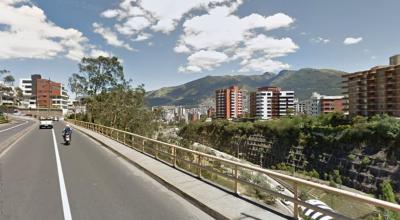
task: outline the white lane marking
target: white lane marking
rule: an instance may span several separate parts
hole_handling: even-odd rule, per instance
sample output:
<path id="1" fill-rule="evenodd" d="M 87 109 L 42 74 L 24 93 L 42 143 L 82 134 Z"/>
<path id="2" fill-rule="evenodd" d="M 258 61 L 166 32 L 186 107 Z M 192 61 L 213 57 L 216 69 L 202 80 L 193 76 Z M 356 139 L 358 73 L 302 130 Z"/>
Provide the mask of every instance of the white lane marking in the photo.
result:
<path id="1" fill-rule="evenodd" d="M 61 195 L 62 203 L 63 207 L 64 219 L 67 220 L 72 220 L 72 218 L 69 204 L 68 197 L 66 189 L 65 184 L 63 173 L 60 159 L 58 149 L 57 143 L 54 131 L 54 129 L 52 129 L 52 133 L 53 137 L 54 147 L 56 159 L 57 168 L 59 180 Z"/>
<path id="2" fill-rule="evenodd" d="M 28 123 L 28 121 L 25 121 L 25 122 L 12 127 L 5 129 L 0 131 L 0 133 L 5 132 L 5 131 L 13 129 Z"/>

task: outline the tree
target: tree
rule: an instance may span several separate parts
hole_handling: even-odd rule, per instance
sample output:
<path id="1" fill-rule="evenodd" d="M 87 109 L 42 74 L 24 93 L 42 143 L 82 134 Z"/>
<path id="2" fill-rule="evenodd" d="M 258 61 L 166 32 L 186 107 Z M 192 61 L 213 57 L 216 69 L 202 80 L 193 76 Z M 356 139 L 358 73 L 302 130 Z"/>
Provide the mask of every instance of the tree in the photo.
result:
<path id="1" fill-rule="evenodd" d="M 20 87 L 16 87 L 15 89 L 16 93 L 16 101 L 19 105 L 20 103 L 23 98 L 23 91 Z"/>
<path id="2" fill-rule="evenodd" d="M 123 68 L 117 57 L 106 57 L 100 56 L 97 58 L 86 58 L 84 57 L 79 65 L 79 77 L 74 78 L 83 82 L 82 80 L 85 79 L 87 84 L 83 83 L 85 89 L 91 94 L 95 95 L 101 92 L 106 91 L 118 85 L 125 84 L 126 82 L 124 77 Z"/>
<path id="3" fill-rule="evenodd" d="M 13 85 L 15 81 L 15 78 L 11 75 L 6 75 L 3 79 L 5 84 Z"/>
<path id="4" fill-rule="evenodd" d="M 75 93 L 76 97 L 80 96 L 78 95 L 83 95 L 87 93 L 88 83 L 86 78 L 76 73 L 73 73 L 71 77 L 69 77 L 68 82 L 69 87 L 71 91 L 71 92 Z"/>

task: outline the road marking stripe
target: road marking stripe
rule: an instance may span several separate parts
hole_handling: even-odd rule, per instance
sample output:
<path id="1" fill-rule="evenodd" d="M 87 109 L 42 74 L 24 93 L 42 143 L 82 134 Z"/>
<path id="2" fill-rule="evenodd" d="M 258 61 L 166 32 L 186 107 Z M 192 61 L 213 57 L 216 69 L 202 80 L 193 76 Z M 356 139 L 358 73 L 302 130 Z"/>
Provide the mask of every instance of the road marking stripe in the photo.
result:
<path id="1" fill-rule="evenodd" d="M 5 129 L 0 131 L 0 133 L 5 132 L 5 131 L 13 129 L 28 123 L 28 121 L 25 121 L 25 122 L 12 127 Z"/>
<path id="2" fill-rule="evenodd" d="M 59 180 L 61 195 L 62 203 L 63 207 L 64 219 L 67 220 L 72 220 L 72 218 L 69 204 L 68 197 L 66 189 L 65 184 L 63 173 L 60 159 L 58 149 L 57 143 L 54 131 L 54 129 L 52 129 L 52 133 L 53 137 L 54 147 L 56 158 L 57 168 Z"/>

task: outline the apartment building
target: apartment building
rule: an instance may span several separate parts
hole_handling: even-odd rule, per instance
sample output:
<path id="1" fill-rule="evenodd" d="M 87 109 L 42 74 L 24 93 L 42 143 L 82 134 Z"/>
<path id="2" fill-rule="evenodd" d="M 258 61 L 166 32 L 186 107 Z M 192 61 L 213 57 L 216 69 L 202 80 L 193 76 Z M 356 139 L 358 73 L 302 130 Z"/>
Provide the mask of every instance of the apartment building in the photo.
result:
<path id="1" fill-rule="evenodd" d="M 230 119 L 239 118 L 242 116 L 243 112 L 243 100 L 242 93 L 241 89 L 237 86 L 232 86 L 228 88 L 216 90 L 216 106 L 215 110 L 216 118 L 221 118 Z"/>
<path id="2" fill-rule="evenodd" d="M 390 65 L 373 67 L 369 70 L 362 71 L 344 75 L 343 86 L 344 90 L 344 94 L 348 95 L 348 107 L 349 114 L 354 115 L 372 116 L 378 114 L 387 114 L 396 117 L 400 117 L 400 55 L 397 55 L 390 57 Z"/>
<path id="3" fill-rule="evenodd" d="M 336 112 L 343 112 L 345 107 L 345 104 L 346 100 L 344 96 L 334 96 L 322 95 L 316 92 L 314 92 L 310 98 L 311 99 L 304 100 L 299 102 L 299 105 L 303 105 L 302 112 L 296 112 L 299 114 L 305 114 L 313 116 L 317 116 L 322 114 L 326 114 Z"/>
<path id="4" fill-rule="evenodd" d="M 278 87 L 264 87 L 259 89 L 255 92 L 250 93 L 250 115 L 257 118 L 262 119 L 271 119 L 294 114 L 294 91 L 283 91 Z"/>
<path id="5" fill-rule="evenodd" d="M 42 79 L 41 75 L 36 74 L 31 76 L 31 78 L 26 78 L 20 79 L 20 85 L 19 85 L 22 90 L 24 98 L 22 102 L 22 106 L 26 108 L 55 108 L 62 109 L 64 114 L 68 111 L 68 97 L 67 91 L 64 85 L 47 79 Z"/>

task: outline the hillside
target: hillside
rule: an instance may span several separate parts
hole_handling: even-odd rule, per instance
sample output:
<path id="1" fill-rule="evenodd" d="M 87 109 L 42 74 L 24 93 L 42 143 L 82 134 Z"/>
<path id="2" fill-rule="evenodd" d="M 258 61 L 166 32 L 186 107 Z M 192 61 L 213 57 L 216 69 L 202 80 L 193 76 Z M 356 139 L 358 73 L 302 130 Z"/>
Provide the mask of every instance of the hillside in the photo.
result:
<path id="1" fill-rule="evenodd" d="M 292 70 L 283 70 L 277 74 L 269 73 L 268 72 L 261 75 L 245 75 L 223 76 L 207 76 L 178 86 L 162 88 L 158 90 L 148 92 L 146 96 L 147 102 L 149 106 L 164 105 L 186 105 L 184 106 L 196 105 L 208 102 L 213 99 L 215 90 L 220 88 L 224 88 L 233 85 L 237 85 L 249 91 L 255 90 L 259 87 L 268 86 L 278 86 L 283 89 L 294 90 L 296 95 L 300 99 L 306 99 L 311 96 L 311 93 L 315 91 L 327 95 L 337 95 L 341 94 L 341 76 L 344 72 L 334 70 L 322 69 L 308 69 L 301 69 L 296 71 Z"/>

